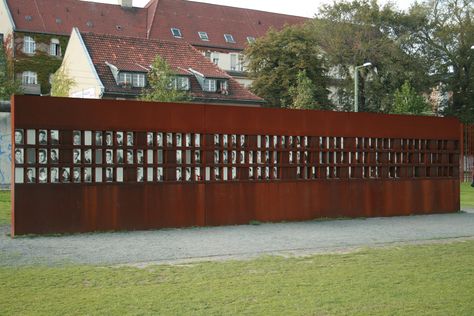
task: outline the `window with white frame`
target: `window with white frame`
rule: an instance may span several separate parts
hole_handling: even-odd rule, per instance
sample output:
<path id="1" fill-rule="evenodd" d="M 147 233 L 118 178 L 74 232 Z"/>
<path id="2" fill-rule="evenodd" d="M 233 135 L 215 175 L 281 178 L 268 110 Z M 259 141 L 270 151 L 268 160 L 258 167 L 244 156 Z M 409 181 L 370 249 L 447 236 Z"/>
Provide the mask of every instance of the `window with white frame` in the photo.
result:
<path id="1" fill-rule="evenodd" d="M 235 71 L 243 71 L 243 57 L 241 54 L 233 53 L 231 54 L 230 55 L 230 59 L 231 63 L 230 70 Z"/>
<path id="2" fill-rule="evenodd" d="M 121 85 L 131 85 L 132 83 L 132 74 L 127 72 L 120 72 L 119 75 L 118 80 L 118 84 Z"/>
<path id="3" fill-rule="evenodd" d="M 145 87 L 145 74 L 141 73 L 134 73 L 132 76 L 132 83 L 133 87 Z"/>
<path id="4" fill-rule="evenodd" d="M 207 32 L 198 32 L 200 39 L 204 41 L 209 41 L 209 38 Z"/>
<path id="5" fill-rule="evenodd" d="M 37 84 L 37 74 L 36 72 L 26 71 L 22 73 L 22 84 L 27 85 Z"/>
<path id="6" fill-rule="evenodd" d="M 50 55 L 53 56 L 61 56 L 61 48 L 59 40 L 55 38 L 53 38 L 52 40 L 51 38 L 50 49 Z"/>
<path id="7" fill-rule="evenodd" d="M 216 88 L 217 92 L 222 94 L 227 95 L 229 94 L 228 87 L 228 81 L 224 79 L 225 80 L 220 79 L 222 80 L 217 80 L 217 84 Z"/>
<path id="8" fill-rule="evenodd" d="M 229 43 L 235 43 L 235 41 L 232 35 L 230 34 L 224 34 L 225 41 Z"/>
<path id="9" fill-rule="evenodd" d="M 212 92 L 216 92 L 216 80 L 214 79 L 204 79 L 203 82 L 203 91 Z"/>
<path id="10" fill-rule="evenodd" d="M 211 55 L 211 60 L 214 64 L 218 65 L 219 61 L 219 53 L 217 52 L 212 52 Z"/>
<path id="11" fill-rule="evenodd" d="M 171 84 L 172 88 L 179 90 L 183 90 L 186 91 L 190 89 L 190 82 L 188 77 L 182 76 L 177 76 L 174 78 L 173 79 Z"/>
<path id="12" fill-rule="evenodd" d="M 177 38 L 182 38 L 182 36 L 181 32 L 179 28 L 171 28 L 171 32 L 174 37 Z"/>
<path id="13" fill-rule="evenodd" d="M 33 38 L 29 36 L 25 36 L 23 40 L 23 52 L 27 54 L 34 54 L 36 48 L 36 44 Z"/>
<path id="14" fill-rule="evenodd" d="M 247 40 L 249 44 L 251 44 L 255 42 L 255 37 L 249 36 L 247 36 Z"/>

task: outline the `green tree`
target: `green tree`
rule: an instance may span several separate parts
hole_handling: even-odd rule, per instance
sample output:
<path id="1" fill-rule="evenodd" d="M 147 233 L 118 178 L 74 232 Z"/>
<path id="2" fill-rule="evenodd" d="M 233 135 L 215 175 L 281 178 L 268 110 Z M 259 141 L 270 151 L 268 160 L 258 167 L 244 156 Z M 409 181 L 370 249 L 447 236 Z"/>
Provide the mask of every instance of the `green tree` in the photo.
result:
<path id="1" fill-rule="evenodd" d="M 61 67 L 53 74 L 51 84 L 51 96 L 60 97 L 69 97 L 69 94 L 72 87 L 76 84 L 75 80 L 69 77 L 64 67 Z"/>
<path id="2" fill-rule="evenodd" d="M 12 95 L 15 94 L 21 93 L 20 85 L 18 81 L 14 80 L 14 76 L 10 70 L 8 58 L 3 45 L 0 44 L 0 100 L 9 100 Z"/>
<path id="3" fill-rule="evenodd" d="M 470 48 L 474 43 L 474 2 L 470 0 L 428 0 L 411 7 L 408 19 L 404 25 L 409 32 L 406 42 L 410 44 L 409 48 L 415 54 L 422 56 L 430 65 L 429 72 L 435 81 L 442 84 L 446 92 L 452 92 L 453 96 L 445 110 L 449 114 L 457 115 L 464 122 L 474 122 L 474 50 Z"/>
<path id="4" fill-rule="evenodd" d="M 157 55 L 148 74 L 148 80 L 149 88 L 144 89 L 141 99 L 147 101 L 175 102 L 190 101 L 190 95 L 184 91 L 179 90 L 174 88 L 174 81 L 176 77 L 173 73 L 172 69 L 164 59 Z"/>
<path id="5" fill-rule="evenodd" d="M 248 63 L 249 76 L 254 80 L 251 87 L 253 92 L 266 100 L 268 105 L 274 107 L 291 107 L 294 100 L 291 90 L 296 88 L 298 74 L 304 70 L 307 78 L 312 82 L 313 86 L 312 92 L 315 102 L 326 109 L 331 107 L 328 99 L 327 80 L 325 76 L 324 59 L 320 49 L 313 40 L 311 29 L 305 26 L 288 26 L 280 31 L 270 30 L 267 34 L 248 47 L 245 52 Z"/>
<path id="6" fill-rule="evenodd" d="M 313 82 L 308 78 L 306 74 L 306 70 L 300 70 L 297 76 L 296 86 L 291 87 L 289 92 L 293 99 L 293 101 L 289 107 L 296 109 L 321 109 L 322 107 L 315 98 L 315 88 Z"/>
<path id="7" fill-rule="evenodd" d="M 394 104 L 391 110 L 391 113 L 398 114 L 413 114 L 417 115 L 428 114 L 433 114 L 430 106 L 427 102 L 424 97 L 418 94 L 412 87 L 408 81 L 406 81 L 401 88 L 396 90 L 394 94 Z"/>
<path id="8" fill-rule="evenodd" d="M 427 70 L 428 66 L 425 60 L 405 49 L 405 39 L 408 29 L 402 27 L 406 21 L 406 14 L 398 11 L 390 4 L 380 7 L 376 0 L 355 0 L 353 1 L 341 1 L 328 5 L 323 6 L 312 24 L 313 33 L 317 41 L 326 54 L 331 71 L 332 76 L 336 78 L 333 83 L 337 90 L 336 94 L 337 102 L 342 108 L 349 110 L 353 108 L 354 82 L 354 66 L 362 65 L 366 62 L 371 62 L 374 67 L 359 69 L 359 106 L 361 111 L 390 112 L 393 101 L 393 93 L 408 79 L 418 93 L 427 90 L 430 84 Z"/>

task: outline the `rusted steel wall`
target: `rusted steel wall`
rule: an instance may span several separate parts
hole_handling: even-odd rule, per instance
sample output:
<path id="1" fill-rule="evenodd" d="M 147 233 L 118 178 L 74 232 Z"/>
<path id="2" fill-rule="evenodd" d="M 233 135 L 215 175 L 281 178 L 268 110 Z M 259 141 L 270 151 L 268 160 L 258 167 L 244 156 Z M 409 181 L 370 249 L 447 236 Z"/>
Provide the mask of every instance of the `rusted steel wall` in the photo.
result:
<path id="1" fill-rule="evenodd" d="M 252 220 L 266 221 L 305 220 L 320 217 L 384 216 L 452 212 L 459 210 L 460 123 L 454 119 L 357 113 L 306 111 L 182 104 L 152 103 L 130 101 L 92 100 L 15 96 L 12 109 L 12 152 L 18 153 L 18 161 L 13 165 L 12 196 L 12 234 L 78 232 L 237 224 L 245 224 Z M 15 140 L 15 131 L 23 137 Z M 59 173 L 65 177 L 54 178 Z"/>
<path id="2" fill-rule="evenodd" d="M 463 153 L 463 157 L 462 161 L 463 165 L 461 167 L 462 170 L 461 181 L 469 182 L 473 181 L 474 157 L 474 124 L 465 124 L 463 131 L 463 147 L 462 145 Z"/>

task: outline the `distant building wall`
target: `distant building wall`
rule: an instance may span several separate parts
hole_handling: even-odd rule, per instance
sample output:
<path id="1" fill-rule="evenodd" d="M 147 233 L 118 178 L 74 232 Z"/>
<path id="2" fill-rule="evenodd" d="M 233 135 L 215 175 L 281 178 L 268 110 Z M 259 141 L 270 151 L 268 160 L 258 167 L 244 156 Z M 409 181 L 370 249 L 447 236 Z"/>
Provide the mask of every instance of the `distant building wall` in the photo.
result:
<path id="1" fill-rule="evenodd" d="M 11 166 L 11 140 L 10 113 L 0 113 L 0 189 L 6 189 L 10 188 Z"/>

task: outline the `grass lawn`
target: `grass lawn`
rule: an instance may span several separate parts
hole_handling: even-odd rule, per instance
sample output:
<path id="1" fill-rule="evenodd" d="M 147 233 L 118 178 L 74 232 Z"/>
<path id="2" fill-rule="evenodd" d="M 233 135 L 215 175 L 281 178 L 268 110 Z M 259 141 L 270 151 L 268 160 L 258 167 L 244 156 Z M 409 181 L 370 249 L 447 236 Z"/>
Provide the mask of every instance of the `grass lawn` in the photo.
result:
<path id="1" fill-rule="evenodd" d="M 11 201 L 10 195 L 10 191 L 0 191 L 0 225 L 10 224 L 11 220 L 11 206 L 10 199 Z"/>
<path id="2" fill-rule="evenodd" d="M 447 244 L 408 246 L 367 250 L 346 254 L 316 255 L 311 257 L 293 258 L 266 257 L 249 261 L 210 262 L 179 266 L 150 266 L 146 268 L 85 266 L 0 268 L 0 308 L 2 315 L 142 315 L 146 314 L 165 315 L 230 315 L 234 314 L 263 315 L 471 315 L 474 310 L 474 240 Z"/>
<path id="3" fill-rule="evenodd" d="M 462 183 L 461 184 L 461 206 L 474 208 L 474 188 L 470 186 L 470 183 L 466 182 Z"/>

